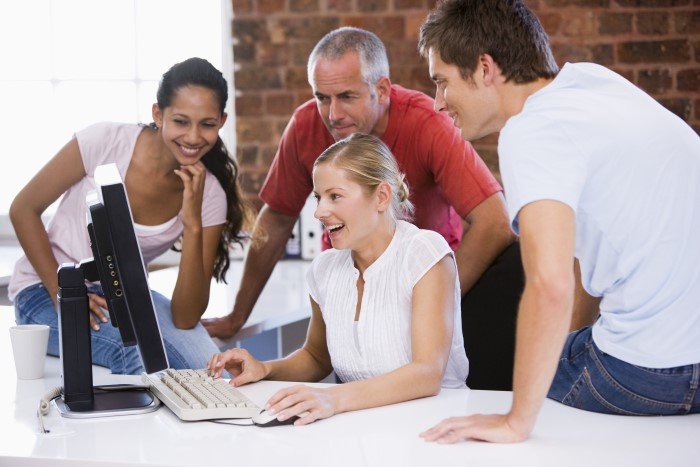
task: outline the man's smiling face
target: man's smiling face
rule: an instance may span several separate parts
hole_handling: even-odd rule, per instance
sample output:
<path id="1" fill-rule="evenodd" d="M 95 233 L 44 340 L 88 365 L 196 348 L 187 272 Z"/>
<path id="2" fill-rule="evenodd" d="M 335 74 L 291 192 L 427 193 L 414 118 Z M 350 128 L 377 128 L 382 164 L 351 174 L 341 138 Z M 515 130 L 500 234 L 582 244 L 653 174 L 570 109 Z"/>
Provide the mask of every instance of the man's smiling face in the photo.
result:
<path id="1" fill-rule="evenodd" d="M 356 132 L 381 136 L 378 132 L 383 132 L 382 123 L 386 114 L 383 102 L 388 99 L 387 90 L 381 86 L 368 84 L 363 80 L 360 60 L 358 55 L 353 52 L 348 52 L 338 59 L 330 60 L 320 57 L 315 64 L 310 81 L 317 104 L 318 111 L 325 124 L 336 142 Z"/>
<path id="2" fill-rule="evenodd" d="M 435 110 L 447 113 L 453 121 L 454 125 L 460 129 L 461 135 L 465 140 L 472 141 L 499 130 L 492 128 L 497 107 L 491 100 L 491 94 L 484 84 L 481 78 L 482 69 L 479 65 L 468 81 L 464 79 L 457 65 L 444 63 L 436 49 L 431 48 L 428 56 L 430 77 L 436 83 Z"/>

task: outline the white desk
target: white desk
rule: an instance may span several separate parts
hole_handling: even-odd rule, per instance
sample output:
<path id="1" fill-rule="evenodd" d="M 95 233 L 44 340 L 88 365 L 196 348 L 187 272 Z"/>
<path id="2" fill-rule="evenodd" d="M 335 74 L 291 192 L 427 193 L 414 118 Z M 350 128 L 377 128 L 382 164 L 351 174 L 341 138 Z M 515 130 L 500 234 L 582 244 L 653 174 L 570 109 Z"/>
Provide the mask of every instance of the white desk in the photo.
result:
<path id="1" fill-rule="evenodd" d="M 204 422 L 182 422 L 164 407 L 151 414 L 84 420 L 61 418 L 54 407 L 44 421 L 51 434 L 38 434 L 35 414 L 38 401 L 43 394 L 60 383 L 59 359 L 48 357 L 44 380 L 16 381 L 7 326 L 0 328 L 0 370 L 3 374 L 0 390 L 0 421 L 3 430 L 0 439 L 0 466 L 170 465 L 175 466 L 273 466 L 277 467 L 310 466 L 510 466 L 571 466 L 596 467 L 700 465 L 700 416 L 637 418 L 591 414 L 546 401 L 531 440 L 514 446 L 471 442 L 443 446 L 424 442 L 417 434 L 446 417 L 479 412 L 503 412 L 509 407 L 511 393 L 444 389 L 439 396 L 380 408 L 338 415 L 305 427 L 288 426 L 269 428 L 227 426 Z M 241 388 L 243 392 L 261 406 L 275 390 L 291 383 L 262 382 Z M 103 368 L 95 367 L 95 384 L 138 381 L 138 377 L 112 376 Z M 9 307 L 0 307 L 0 313 L 9 314 Z"/>
<path id="2" fill-rule="evenodd" d="M 217 341 L 220 347 L 232 341 L 237 341 L 248 338 L 268 330 L 277 329 L 285 325 L 309 318 L 311 313 L 308 288 L 306 284 L 306 273 L 312 262 L 301 260 L 283 260 L 278 262 L 246 324 L 233 339 L 226 341 Z M 207 318 L 224 316 L 232 310 L 233 305 L 242 273 L 243 262 L 234 260 L 231 264 L 226 276 L 228 284 L 216 283 L 213 279 L 211 284 L 209 305 L 203 316 Z M 170 298 L 174 289 L 178 271 L 177 266 L 149 273 L 149 283 L 151 288 Z"/>

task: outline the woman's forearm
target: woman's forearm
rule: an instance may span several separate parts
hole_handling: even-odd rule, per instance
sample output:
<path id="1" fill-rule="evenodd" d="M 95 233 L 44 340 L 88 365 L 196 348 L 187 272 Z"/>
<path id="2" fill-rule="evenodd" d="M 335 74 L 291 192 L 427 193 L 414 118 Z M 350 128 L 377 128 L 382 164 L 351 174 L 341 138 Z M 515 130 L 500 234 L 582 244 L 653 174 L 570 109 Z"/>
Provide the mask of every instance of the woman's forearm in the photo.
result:
<path id="1" fill-rule="evenodd" d="M 365 380 L 352 382 L 336 386 L 328 389 L 334 394 L 336 401 L 336 413 L 382 406 L 434 395 L 438 394 L 440 390 L 444 369 L 433 363 L 412 362 L 389 373 Z"/>
<path id="2" fill-rule="evenodd" d="M 183 232 L 181 257 L 179 266 L 178 275 L 171 301 L 171 306 L 173 321 L 178 328 L 192 328 L 198 323 L 208 304 L 211 279 L 211 272 L 205 271 L 203 255 L 203 237 L 201 229 L 191 229 Z"/>
<path id="3" fill-rule="evenodd" d="M 10 208 L 9 214 L 18 239 L 27 257 L 56 305 L 57 299 L 58 284 L 57 275 L 58 263 L 53 253 L 47 232 L 41 219 L 42 213 L 63 194 L 85 176 L 84 165 L 77 141 L 74 137 L 41 169 L 19 193 L 14 199 Z"/>
<path id="4" fill-rule="evenodd" d="M 265 379 L 281 381 L 316 382 L 324 378 L 332 371 L 332 367 L 326 364 L 320 359 L 315 358 L 311 352 L 304 348 L 297 350 L 285 358 L 266 362 L 263 364 L 268 368 L 268 373 Z"/>
<path id="5" fill-rule="evenodd" d="M 51 248 L 48 236 L 40 216 L 30 209 L 13 206 L 10 211 L 10 217 L 18 239 L 29 261 L 49 293 L 55 305 L 57 301 L 58 283 L 57 276 L 58 263 Z"/>

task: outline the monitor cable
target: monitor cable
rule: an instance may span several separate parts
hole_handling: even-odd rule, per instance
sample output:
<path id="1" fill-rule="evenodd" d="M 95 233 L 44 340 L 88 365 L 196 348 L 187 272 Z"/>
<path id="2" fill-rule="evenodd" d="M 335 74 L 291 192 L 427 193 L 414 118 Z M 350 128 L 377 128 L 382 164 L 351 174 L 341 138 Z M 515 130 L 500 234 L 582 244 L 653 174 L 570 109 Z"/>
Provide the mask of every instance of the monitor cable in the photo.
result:
<path id="1" fill-rule="evenodd" d="M 37 415 L 39 427 L 39 432 L 43 434 L 50 433 L 50 430 L 45 429 L 43 418 L 46 414 L 47 415 L 50 409 L 50 404 L 53 399 L 60 397 L 63 392 L 63 386 L 58 386 L 60 387 L 56 387 L 44 395 L 40 401 L 37 411 Z"/>
<path id="2" fill-rule="evenodd" d="M 46 393 L 41 399 L 37 411 L 37 415 L 39 427 L 39 433 L 46 434 L 50 433 L 50 430 L 46 429 L 42 418 L 49 413 L 51 401 L 59 397 L 63 394 L 63 386 L 59 386 Z M 130 391 L 136 388 L 147 389 L 146 386 L 126 384 L 117 384 L 113 385 L 94 386 L 93 390 L 96 392 L 109 392 Z"/>

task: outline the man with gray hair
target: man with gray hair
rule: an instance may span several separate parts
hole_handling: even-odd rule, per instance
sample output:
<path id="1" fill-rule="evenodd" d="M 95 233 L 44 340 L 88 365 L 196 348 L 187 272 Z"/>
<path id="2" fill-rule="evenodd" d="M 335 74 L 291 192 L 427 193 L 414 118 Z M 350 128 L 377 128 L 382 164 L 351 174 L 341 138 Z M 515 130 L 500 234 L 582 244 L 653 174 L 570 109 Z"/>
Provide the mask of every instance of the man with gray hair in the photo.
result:
<path id="1" fill-rule="evenodd" d="M 232 313 L 225 317 L 202 321 L 212 337 L 231 338 L 245 323 L 285 246 L 300 212 L 312 189 L 312 167 L 317 157 L 330 145 L 356 132 L 376 135 L 391 149 L 411 189 L 411 199 L 416 207 L 414 223 L 421 228 L 434 230 L 444 237 L 456 253 L 462 294 L 466 293 L 495 259 L 515 239 L 509 228 L 501 187 L 469 143 L 463 140 L 449 117 L 433 111 L 433 100 L 422 93 L 391 84 L 389 77 L 389 65 L 384 45 L 375 34 L 358 28 L 346 27 L 332 31 L 322 38 L 311 53 L 308 63 L 308 76 L 315 98 L 297 108 L 286 128 L 260 195 L 265 204 L 258 215 L 252 234 L 254 240 L 245 261 L 243 274 Z M 462 219 L 470 226 L 463 236 Z M 324 232 L 324 246 L 330 247 Z"/>

